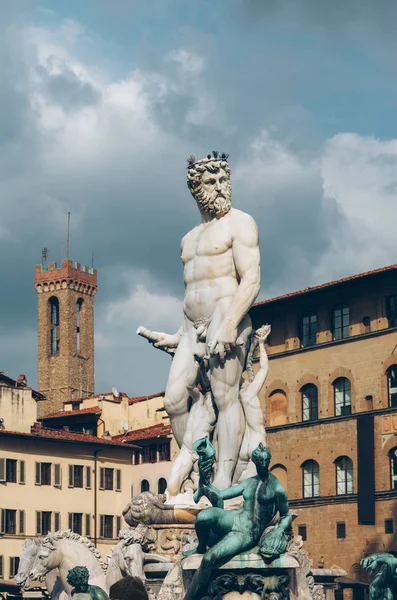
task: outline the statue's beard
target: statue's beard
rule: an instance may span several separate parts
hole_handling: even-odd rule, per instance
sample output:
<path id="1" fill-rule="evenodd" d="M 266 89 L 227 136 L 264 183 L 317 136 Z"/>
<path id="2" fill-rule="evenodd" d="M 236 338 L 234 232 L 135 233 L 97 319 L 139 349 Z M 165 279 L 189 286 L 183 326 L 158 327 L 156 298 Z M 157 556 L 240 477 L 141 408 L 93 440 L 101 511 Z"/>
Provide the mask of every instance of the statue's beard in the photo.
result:
<path id="1" fill-rule="evenodd" d="M 195 190 L 193 194 L 200 209 L 211 215 L 219 217 L 228 213 L 231 208 L 231 186 L 229 185 L 224 196 L 224 192 L 220 194 L 215 191 L 210 194 L 206 193 L 199 189 Z"/>

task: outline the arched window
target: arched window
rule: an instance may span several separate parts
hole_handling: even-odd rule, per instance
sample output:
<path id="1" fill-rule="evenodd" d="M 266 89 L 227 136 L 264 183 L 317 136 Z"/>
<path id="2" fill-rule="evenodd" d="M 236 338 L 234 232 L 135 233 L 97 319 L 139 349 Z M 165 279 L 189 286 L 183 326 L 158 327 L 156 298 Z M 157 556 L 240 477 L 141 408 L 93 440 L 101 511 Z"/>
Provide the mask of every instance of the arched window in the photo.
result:
<path id="1" fill-rule="evenodd" d="M 287 492 L 287 470 L 285 466 L 281 464 L 275 464 L 270 470 L 273 475 L 278 479 L 285 489 Z"/>
<path id="2" fill-rule="evenodd" d="M 302 411 L 303 421 L 310 421 L 318 419 L 318 390 L 316 386 L 312 384 L 307 384 L 301 389 L 302 399 Z"/>
<path id="3" fill-rule="evenodd" d="M 282 425 L 287 423 L 287 398 L 285 393 L 281 390 L 276 390 L 269 396 L 268 405 L 268 414 L 269 426 L 273 426 Z"/>
<path id="4" fill-rule="evenodd" d="M 313 460 L 310 460 L 305 462 L 302 466 L 303 478 L 303 498 L 319 497 L 320 493 L 319 466 L 317 462 Z"/>
<path id="5" fill-rule="evenodd" d="M 158 493 L 160 494 L 164 494 L 167 487 L 167 482 L 165 478 L 160 478 L 158 481 Z"/>
<path id="6" fill-rule="evenodd" d="M 354 494 L 353 477 L 353 461 L 348 457 L 344 456 L 339 458 L 335 460 L 336 470 L 337 495 Z"/>
<path id="7" fill-rule="evenodd" d="M 145 479 L 141 481 L 141 492 L 145 492 L 150 491 L 150 485 L 148 480 Z"/>
<path id="8" fill-rule="evenodd" d="M 391 489 L 397 489 L 397 448 L 393 448 L 390 452 L 389 454 L 390 458 L 390 473 L 391 485 Z"/>
<path id="9" fill-rule="evenodd" d="M 387 372 L 388 392 L 388 397 L 389 407 L 393 407 L 393 408 L 397 407 L 397 365 L 393 365 L 388 368 Z"/>
<path id="10" fill-rule="evenodd" d="M 80 326 L 81 319 L 80 319 L 83 302 L 83 298 L 79 298 L 76 304 L 76 351 L 77 355 L 80 355 L 81 349 L 81 324 Z"/>
<path id="11" fill-rule="evenodd" d="M 59 347 L 60 343 L 59 336 L 59 326 L 60 322 L 59 309 L 59 301 L 57 297 L 52 297 L 49 299 L 50 315 L 50 352 L 51 356 L 57 356 L 59 352 Z"/>
<path id="12" fill-rule="evenodd" d="M 344 377 L 340 377 L 333 384 L 334 388 L 335 416 L 350 415 L 352 411 L 351 408 L 351 385 L 350 380 Z"/>

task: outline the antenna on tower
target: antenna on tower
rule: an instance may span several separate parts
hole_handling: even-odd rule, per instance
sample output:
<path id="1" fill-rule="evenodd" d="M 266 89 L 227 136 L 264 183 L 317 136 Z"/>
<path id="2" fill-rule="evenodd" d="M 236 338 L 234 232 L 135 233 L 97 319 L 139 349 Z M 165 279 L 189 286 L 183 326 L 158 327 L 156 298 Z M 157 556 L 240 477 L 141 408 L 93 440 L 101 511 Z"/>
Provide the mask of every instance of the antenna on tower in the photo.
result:
<path id="1" fill-rule="evenodd" d="M 66 257 L 68 261 L 69 259 L 69 248 L 70 230 L 70 212 L 68 212 L 68 221 L 67 238 L 66 253 Z"/>
<path id="2" fill-rule="evenodd" d="M 42 266 L 44 266 L 44 264 L 47 259 L 47 256 L 48 250 L 46 247 L 42 249 Z"/>

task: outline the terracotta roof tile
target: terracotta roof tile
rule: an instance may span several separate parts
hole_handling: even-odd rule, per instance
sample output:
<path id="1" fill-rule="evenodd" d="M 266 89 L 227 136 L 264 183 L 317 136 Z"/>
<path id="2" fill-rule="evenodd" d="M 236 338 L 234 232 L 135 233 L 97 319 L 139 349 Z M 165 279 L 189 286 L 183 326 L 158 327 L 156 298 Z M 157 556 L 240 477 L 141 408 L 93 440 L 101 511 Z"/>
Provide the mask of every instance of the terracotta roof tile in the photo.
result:
<path id="1" fill-rule="evenodd" d="M 373 270 L 357 274 L 340 279 L 328 282 L 304 289 L 289 293 L 276 297 L 268 299 L 255 303 L 252 308 L 263 305 L 301 295 L 308 293 L 337 285 L 343 283 L 358 279 L 388 271 L 392 271 L 397 269 L 397 264 L 393 264 L 388 266 Z"/>
<path id="2" fill-rule="evenodd" d="M 0 430 L 0 436 L 12 436 L 33 439 L 37 439 L 50 440 L 62 442 L 85 443 L 100 445 L 105 445 L 117 447 L 126 447 L 120 443 L 120 440 L 99 438 L 91 435 L 60 430 L 41 428 L 36 428 L 32 427 L 31 433 L 27 433 L 3 430 Z"/>
<path id="3" fill-rule="evenodd" d="M 62 403 L 65 404 L 80 403 L 85 400 L 92 399 L 100 399 L 104 398 L 106 402 L 107 401 L 114 402 L 120 402 L 122 398 L 128 398 L 128 395 L 124 392 L 119 392 L 118 398 L 110 398 L 113 396 L 113 392 L 103 392 L 98 394 L 82 397 L 77 399 L 67 400 Z"/>
<path id="4" fill-rule="evenodd" d="M 72 416 L 91 413 L 100 415 L 102 411 L 99 406 L 89 407 L 89 408 L 73 410 L 63 410 L 48 414 L 38 419 L 39 421 L 43 421 L 49 419 L 64 418 Z"/>
<path id="5" fill-rule="evenodd" d="M 112 437 L 115 440 L 121 441 L 124 443 L 133 442 L 133 441 L 150 439 L 167 436 L 171 434 L 172 432 L 170 425 L 161 423 L 149 427 L 130 431 L 125 434 L 120 435 Z"/>
<path id="6" fill-rule="evenodd" d="M 153 399 L 158 397 L 162 397 L 166 394 L 165 393 L 163 390 L 162 392 L 146 396 L 134 397 L 129 398 L 129 405 L 131 405 L 135 403 Z"/>

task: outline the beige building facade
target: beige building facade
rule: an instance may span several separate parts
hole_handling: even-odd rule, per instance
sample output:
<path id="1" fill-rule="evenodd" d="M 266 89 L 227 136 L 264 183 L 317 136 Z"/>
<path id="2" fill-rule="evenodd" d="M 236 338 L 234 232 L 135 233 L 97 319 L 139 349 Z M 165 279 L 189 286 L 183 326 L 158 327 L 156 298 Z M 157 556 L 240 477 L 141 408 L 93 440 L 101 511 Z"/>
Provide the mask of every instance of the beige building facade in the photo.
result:
<path id="1" fill-rule="evenodd" d="M 174 451 L 168 424 L 163 422 L 162 395 L 142 398 L 129 398 L 125 395 L 104 394 L 79 403 L 80 409 L 67 405 L 60 415 L 36 421 L 37 403 L 44 400 L 42 396 L 22 383 L 0 374 L 0 407 L 4 415 L 0 433 L 0 581 L 11 582 L 18 568 L 18 560 L 25 539 L 61 529 L 69 529 L 92 539 L 105 559 L 116 542 L 119 529 L 127 526 L 122 517 L 122 511 L 130 500 L 132 492 L 137 494 L 142 490 L 164 491 Z M 133 431 L 129 430 L 129 413 L 133 422 L 151 426 Z M 120 416 L 126 417 L 126 432 L 120 425 Z"/>

